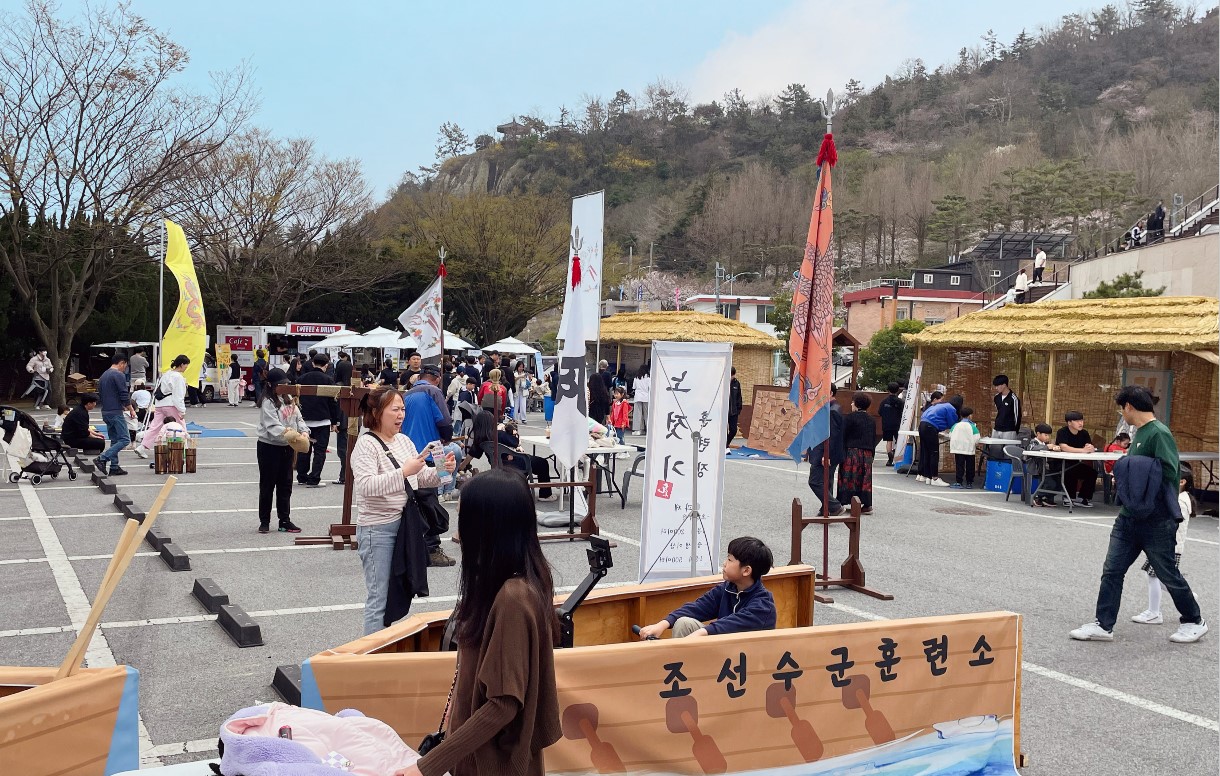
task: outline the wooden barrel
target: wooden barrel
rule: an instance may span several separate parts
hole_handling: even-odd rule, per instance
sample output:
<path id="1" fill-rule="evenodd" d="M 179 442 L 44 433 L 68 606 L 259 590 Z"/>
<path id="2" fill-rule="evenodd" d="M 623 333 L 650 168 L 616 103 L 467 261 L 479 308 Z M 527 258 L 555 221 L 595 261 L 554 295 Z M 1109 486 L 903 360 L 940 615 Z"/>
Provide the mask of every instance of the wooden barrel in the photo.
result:
<path id="1" fill-rule="evenodd" d="M 185 449 L 185 473 L 196 473 L 197 461 L 197 448 L 192 448 Z"/>
<path id="2" fill-rule="evenodd" d="M 185 449 L 183 442 L 171 442 L 168 444 L 169 450 L 168 474 L 182 474 L 184 470 Z"/>
<path id="3" fill-rule="evenodd" d="M 156 474 L 165 474 L 168 472 L 169 460 L 169 449 L 167 445 L 163 444 L 157 444 L 154 449 L 154 470 Z"/>

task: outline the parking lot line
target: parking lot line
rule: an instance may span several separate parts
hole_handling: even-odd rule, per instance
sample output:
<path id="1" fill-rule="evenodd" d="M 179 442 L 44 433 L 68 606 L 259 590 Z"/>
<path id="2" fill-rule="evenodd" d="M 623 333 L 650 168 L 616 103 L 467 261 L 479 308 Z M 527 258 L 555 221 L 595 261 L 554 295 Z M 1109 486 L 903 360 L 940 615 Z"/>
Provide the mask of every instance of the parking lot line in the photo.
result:
<path id="1" fill-rule="evenodd" d="M 91 606 L 89 600 L 36 492 L 33 485 L 21 482 L 18 487 L 58 589 L 71 623 L 69 630 L 79 632 L 84 626 L 88 618 Z M 100 627 L 93 636 L 85 653 L 85 662 L 90 667 L 109 667 L 118 664 L 104 634 L 104 629 Z M 142 718 L 138 713 L 137 718 L 139 745 L 142 751 L 151 747 L 152 743 Z M 161 765 L 159 758 L 150 758 L 146 763 L 142 756 L 140 764 Z"/>

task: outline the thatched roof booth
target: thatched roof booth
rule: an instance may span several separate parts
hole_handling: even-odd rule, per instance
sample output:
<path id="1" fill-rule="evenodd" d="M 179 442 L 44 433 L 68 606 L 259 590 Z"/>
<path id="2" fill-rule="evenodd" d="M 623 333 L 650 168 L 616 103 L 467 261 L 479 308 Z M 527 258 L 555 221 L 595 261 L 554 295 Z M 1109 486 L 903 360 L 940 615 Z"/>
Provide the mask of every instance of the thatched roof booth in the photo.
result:
<path id="1" fill-rule="evenodd" d="M 752 402 L 754 384 L 770 385 L 774 352 L 783 348 L 783 343 L 744 323 L 713 314 L 683 310 L 617 314 L 601 320 L 602 357 L 609 359 L 613 355 L 616 361 L 634 367 L 646 360 L 652 341 L 711 342 L 728 342 L 734 345 L 734 362 L 743 391 L 743 400 L 747 405 Z"/>
<path id="2" fill-rule="evenodd" d="M 923 358 L 923 384 L 944 383 L 950 393 L 962 393 L 980 428 L 989 432 L 994 416 L 991 382 L 994 375 L 1004 373 L 1023 404 L 1023 425 L 1046 421 L 1058 430 L 1067 410 L 1081 411 L 1096 445 L 1110 442 L 1120 418 L 1112 398 L 1122 384 L 1143 384 L 1160 398 L 1157 415 L 1171 427 L 1182 451 L 1208 451 L 1217 449 L 1218 361 L 1220 302 L 1209 297 L 1150 297 L 1146 298 L 1079 300 L 1007 306 L 997 310 L 976 312 L 903 337 Z"/>

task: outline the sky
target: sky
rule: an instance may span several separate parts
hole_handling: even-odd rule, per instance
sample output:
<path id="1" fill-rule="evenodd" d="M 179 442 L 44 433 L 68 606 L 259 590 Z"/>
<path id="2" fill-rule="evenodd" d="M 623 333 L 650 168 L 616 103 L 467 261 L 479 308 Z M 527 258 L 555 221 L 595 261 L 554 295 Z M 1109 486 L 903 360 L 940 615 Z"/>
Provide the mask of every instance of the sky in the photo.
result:
<path id="1" fill-rule="evenodd" d="M 191 87 L 208 88 L 211 73 L 249 65 L 260 104 L 252 122 L 281 137 L 312 137 L 319 152 L 329 158 L 358 158 L 376 198 L 384 198 L 405 172 L 434 162 L 438 126 L 453 120 L 473 138 L 520 114 L 539 115 L 553 121 L 562 105 L 577 112 L 586 94 L 608 100 L 620 88 L 637 95 L 659 78 L 686 86 L 693 103 L 717 99 L 735 87 L 751 98 L 778 92 L 797 81 L 818 97 L 854 78 L 871 87 L 899 69 L 905 60 L 921 57 L 930 68 L 954 60 L 960 47 L 976 45 L 985 31 L 993 28 L 1001 41 L 1010 42 L 1024 27 L 1030 34 L 1078 8 L 1049 0 L 1008 1 L 792 0 L 785 2 L 726 0 L 591 3 L 518 0 L 452 2 L 271 0 L 211 0 L 203 2 L 132 0 L 133 9 L 190 51 L 191 62 L 179 80 Z M 61 12 L 72 15 L 85 5 L 82 0 L 60 0 Z M 0 10 L 20 11 L 21 0 L 0 0 Z"/>

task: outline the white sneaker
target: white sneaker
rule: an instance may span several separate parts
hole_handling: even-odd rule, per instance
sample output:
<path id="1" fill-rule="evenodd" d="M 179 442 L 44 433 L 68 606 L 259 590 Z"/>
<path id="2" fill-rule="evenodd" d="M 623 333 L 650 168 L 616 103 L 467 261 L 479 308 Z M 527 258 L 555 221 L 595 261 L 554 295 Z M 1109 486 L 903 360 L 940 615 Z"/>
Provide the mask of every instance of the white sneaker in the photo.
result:
<path id="1" fill-rule="evenodd" d="M 917 475 L 916 480 L 917 483 L 926 483 L 928 479 L 921 475 Z"/>
<path id="2" fill-rule="evenodd" d="M 949 483 L 945 481 L 938 477 L 927 480 L 927 484 L 937 487 L 948 487 Z"/>
<path id="3" fill-rule="evenodd" d="M 1163 624 L 1163 617 L 1160 612 L 1154 612 L 1150 610 L 1146 610 L 1130 618 L 1134 622 L 1144 624 Z"/>
<path id="4" fill-rule="evenodd" d="M 1198 641 L 1209 629 L 1205 621 L 1202 620 L 1198 623 L 1182 623 L 1174 634 L 1169 637 L 1170 641 L 1176 643 L 1192 643 Z"/>
<path id="5" fill-rule="evenodd" d="M 148 454 L 145 450 L 142 445 L 138 444 L 134 446 L 134 451 L 136 455 L 142 459 L 148 459 Z"/>
<path id="6" fill-rule="evenodd" d="M 1074 630 L 1070 631 L 1069 635 L 1072 639 L 1086 641 L 1090 640 L 1103 641 L 1113 641 L 1113 633 L 1102 628 L 1096 621 L 1082 626 Z"/>

